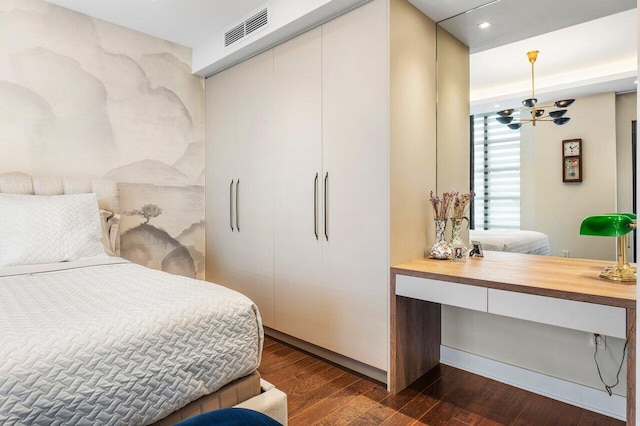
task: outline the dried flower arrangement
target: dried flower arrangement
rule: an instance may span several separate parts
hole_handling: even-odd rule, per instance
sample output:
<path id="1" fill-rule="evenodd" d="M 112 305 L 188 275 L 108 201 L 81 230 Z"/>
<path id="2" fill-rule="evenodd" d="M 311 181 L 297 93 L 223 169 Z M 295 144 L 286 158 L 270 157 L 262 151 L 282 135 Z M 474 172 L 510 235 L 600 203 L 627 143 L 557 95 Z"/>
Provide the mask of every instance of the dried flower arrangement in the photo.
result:
<path id="1" fill-rule="evenodd" d="M 465 217 L 465 213 L 470 203 L 471 198 L 476 194 L 472 191 L 460 195 L 459 193 L 454 191 L 453 211 L 453 215 L 452 217 L 456 218 L 460 218 Z"/>
<path id="2" fill-rule="evenodd" d="M 439 220 L 446 220 L 449 209 L 456 193 L 454 192 L 444 192 L 441 199 L 431 191 L 430 194 L 430 199 L 434 212 L 434 219 Z"/>

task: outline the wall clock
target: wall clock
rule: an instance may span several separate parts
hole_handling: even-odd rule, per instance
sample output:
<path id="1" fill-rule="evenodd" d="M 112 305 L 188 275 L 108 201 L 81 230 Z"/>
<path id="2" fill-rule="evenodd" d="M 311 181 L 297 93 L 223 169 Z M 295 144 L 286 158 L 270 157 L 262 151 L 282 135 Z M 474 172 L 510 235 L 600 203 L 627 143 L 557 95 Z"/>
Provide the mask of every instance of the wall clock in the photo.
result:
<path id="1" fill-rule="evenodd" d="M 563 182 L 582 182 L 583 177 L 582 170 L 582 140 L 579 139 L 562 140 L 562 156 L 563 178 Z"/>

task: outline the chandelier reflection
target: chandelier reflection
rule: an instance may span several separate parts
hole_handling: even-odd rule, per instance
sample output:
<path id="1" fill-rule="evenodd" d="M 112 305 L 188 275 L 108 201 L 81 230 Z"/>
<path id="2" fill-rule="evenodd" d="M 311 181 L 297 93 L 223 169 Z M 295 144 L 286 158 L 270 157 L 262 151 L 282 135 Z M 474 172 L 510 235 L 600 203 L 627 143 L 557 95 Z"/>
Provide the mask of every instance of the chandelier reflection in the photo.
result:
<path id="1" fill-rule="evenodd" d="M 548 105 L 537 105 L 537 100 L 535 97 L 535 86 L 534 65 L 538 55 L 539 51 L 531 51 L 526 54 L 531 65 L 532 92 L 531 97 L 522 101 L 524 108 L 514 109 L 507 109 L 497 112 L 498 117 L 495 119 L 502 124 L 506 124 L 510 129 L 517 130 L 524 124 L 531 123 L 534 127 L 538 121 L 543 121 L 552 122 L 557 125 L 563 125 L 570 121 L 570 118 L 565 116 L 568 107 L 574 103 L 575 99 L 570 99 L 560 100 Z M 519 119 L 513 116 L 516 111 L 520 112 Z M 557 109 L 549 112 L 545 115 L 546 110 L 556 107 Z"/>

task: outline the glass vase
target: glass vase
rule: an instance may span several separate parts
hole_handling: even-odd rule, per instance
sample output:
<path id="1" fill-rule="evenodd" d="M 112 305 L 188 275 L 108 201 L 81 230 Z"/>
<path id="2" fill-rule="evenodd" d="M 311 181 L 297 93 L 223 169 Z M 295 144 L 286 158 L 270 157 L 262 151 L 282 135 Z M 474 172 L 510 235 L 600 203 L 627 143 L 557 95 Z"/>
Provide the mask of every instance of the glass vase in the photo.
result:
<path id="1" fill-rule="evenodd" d="M 439 259 L 449 259 L 452 253 L 451 249 L 447 243 L 445 237 L 446 219 L 434 219 L 436 227 L 436 241 L 429 251 L 432 258 Z"/>
<path id="2" fill-rule="evenodd" d="M 465 253 L 468 249 L 462 240 L 461 236 L 461 232 L 463 220 L 467 221 L 468 226 L 469 222 L 468 218 L 464 217 L 450 218 L 452 225 L 452 233 L 451 240 L 448 246 L 453 250 L 454 247 L 458 247 L 462 248 Z"/>

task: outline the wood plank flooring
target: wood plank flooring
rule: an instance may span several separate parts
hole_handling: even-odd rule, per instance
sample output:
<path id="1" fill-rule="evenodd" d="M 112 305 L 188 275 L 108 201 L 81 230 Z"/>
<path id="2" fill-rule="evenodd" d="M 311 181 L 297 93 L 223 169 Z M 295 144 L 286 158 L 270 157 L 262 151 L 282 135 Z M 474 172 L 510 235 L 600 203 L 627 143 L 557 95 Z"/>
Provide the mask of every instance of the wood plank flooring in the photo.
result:
<path id="1" fill-rule="evenodd" d="M 288 394 L 289 426 L 330 425 L 366 426 L 371 425 L 475 425 L 481 426 L 504 425 L 574 425 L 578 426 L 597 425 L 625 425 L 621 421 L 588 411 L 454 368 L 441 365 L 428 373 L 398 395 L 388 394 L 385 385 L 301 351 L 270 337 L 266 337 L 262 361 L 259 370 L 263 378 Z"/>

